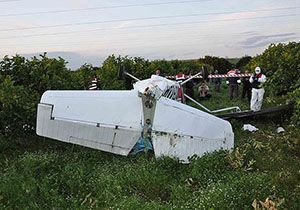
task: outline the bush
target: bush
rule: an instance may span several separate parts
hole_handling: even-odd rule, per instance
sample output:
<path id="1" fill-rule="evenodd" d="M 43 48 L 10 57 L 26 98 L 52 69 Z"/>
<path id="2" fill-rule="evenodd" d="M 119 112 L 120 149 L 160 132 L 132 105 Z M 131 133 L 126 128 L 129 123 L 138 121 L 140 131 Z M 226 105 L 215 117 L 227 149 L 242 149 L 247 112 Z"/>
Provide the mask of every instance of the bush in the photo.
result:
<path id="1" fill-rule="evenodd" d="M 248 63 L 251 61 L 252 57 L 250 56 L 245 56 L 243 57 L 237 62 L 236 67 L 237 68 L 243 71 L 248 69 L 245 69 Z"/>
<path id="2" fill-rule="evenodd" d="M 229 61 L 224 58 L 222 58 L 211 56 L 205 56 L 204 58 L 200 58 L 199 61 L 205 64 L 207 64 L 213 67 L 213 71 L 218 70 L 218 73 L 225 74 L 230 70 L 233 66 Z"/>
<path id="3" fill-rule="evenodd" d="M 292 119 L 295 124 L 299 126 L 300 124 L 300 78 L 298 82 L 299 83 L 299 87 L 290 93 L 289 94 L 290 98 L 294 101 L 295 109 Z"/>
<path id="4" fill-rule="evenodd" d="M 35 129 L 36 113 L 36 106 L 40 97 L 36 91 L 30 91 L 21 85 L 15 85 L 10 76 L 6 76 L 3 81 L 0 85 L 0 134 L 7 136 L 10 135 L 20 135 L 24 133 L 33 133 Z"/>
<path id="5" fill-rule="evenodd" d="M 40 58 L 34 57 L 30 60 L 18 55 L 11 57 L 5 56 L 0 63 L 0 134 L 9 135 L 17 135 L 30 134 L 35 131 L 36 113 L 36 108 L 42 94 L 47 90 L 52 90 L 59 89 L 63 90 L 76 88 L 72 79 L 70 72 L 66 67 L 66 63 L 62 58 L 54 59 L 50 59 L 45 54 L 40 56 Z"/>

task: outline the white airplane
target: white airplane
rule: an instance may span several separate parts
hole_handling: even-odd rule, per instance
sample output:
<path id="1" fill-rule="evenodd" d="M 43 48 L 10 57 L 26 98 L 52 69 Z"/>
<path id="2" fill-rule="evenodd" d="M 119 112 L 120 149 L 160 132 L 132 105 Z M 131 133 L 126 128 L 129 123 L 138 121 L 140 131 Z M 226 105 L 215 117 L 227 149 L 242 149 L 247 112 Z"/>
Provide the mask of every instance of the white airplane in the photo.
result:
<path id="1" fill-rule="evenodd" d="M 132 90 L 106 91 L 108 90 L 86 91 L 46 91 L 43 95 L 38 105 L 37 122 L 37 127 L 36 131 L 38 135 L 66 142 L 80 145 L 112 153 L 126 156 L 141 150 L 153 150 L 156 157 L 167 156 L 177 158 L 183 162 L 189 162 L 189 158 L 195 155 L 200 156 L 206 153 L 218 150 L 231 150 L 234 146 L 234 135 L 231 124 L 227 121 L 213 115 L 213 113 L 231 109 L 238 109 L 238 107 L 234 107 L 213 111 L 211 111 L 194 100 L 194 102 L 203 108 L 206 112 L 197 109 L 180 102 L 180 98 L 182 91 L 181 85 L 189 80 L 189 79 L 181 83 L 167 79 L 161 76 L 153 75 L 149 79 L 143 80 L 139 80 L 125 71 L 125 74 L 130 76 L 137 80 Z"/>

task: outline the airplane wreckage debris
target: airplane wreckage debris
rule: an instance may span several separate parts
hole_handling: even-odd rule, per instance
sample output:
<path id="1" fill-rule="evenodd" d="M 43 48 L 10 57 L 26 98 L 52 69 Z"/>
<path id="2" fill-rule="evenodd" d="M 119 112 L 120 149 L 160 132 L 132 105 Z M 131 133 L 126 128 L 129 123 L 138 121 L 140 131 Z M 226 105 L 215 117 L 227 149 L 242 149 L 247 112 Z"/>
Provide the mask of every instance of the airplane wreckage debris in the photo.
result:
<path id="1" fill-rule="evenodd" d="M 212 111 L 208 109 L 193 99 L 185 95 L 188 98 L 196 103 L 207 112 L 197 109 L 180 102 L 180 96 L 183 95 L 182 89 L 182 85 L 194 77 L 200 76 L 204 72 L 200 72 L 194 76 L 180 83 L 175 81 L 169 80 L 161 76 L 153 75 L 149 79 L 143 80 L 139 80 L 120 68 L 119 77 L 127 75 L 136 80 L 132 90 L 106 91 L 107 90 L 89 91 L 47 91 L 43 94 L 40 102 L 38 106 L 36 131 L 38 135 L 66 142 L 80 145 L 112 153 L 126 156 L 131 153 L 136 153 L 140 151 L 153 150 L 156 157 L 168 156 L 177 158 L 183 162 L 189 162 L 189 158 L 194 155 L 201 156 L 206 153 L 222 149 L 229 150 L 234 147 L 234 135 L 231 124 L 225 120 L 213 115 L 228 110 L 240 111 L 239 107 L 233 107 Z"/>

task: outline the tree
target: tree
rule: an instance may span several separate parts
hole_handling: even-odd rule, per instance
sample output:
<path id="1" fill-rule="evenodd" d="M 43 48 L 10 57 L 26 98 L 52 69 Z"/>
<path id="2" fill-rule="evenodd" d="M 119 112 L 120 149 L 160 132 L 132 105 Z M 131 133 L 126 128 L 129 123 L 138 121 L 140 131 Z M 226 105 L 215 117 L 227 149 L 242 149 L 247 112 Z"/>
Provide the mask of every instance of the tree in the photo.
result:
<path id="1" fill-rule="evenodd" d="M 89 64 L 83 64 L 78 70 L 69 72 L 70 73 L 70 77 L 71 83 L 70 85 L 71 89 L 78 90 L 87 90 L 89 86 L 90 82 L 90 79 L 95 75 L 99 76 L 100 72 L 100 69 Z"/>
<path id="2" fill-rule="evenodd" d="M 246 70 L 245 68 L 250 61 L 251 61 L 252 57 L 250 56 L 245 56 L 243 57 L 237 62 L 236 67 L 237 68 L 241 70 Z"/>
<path id="3" fill-rule="evenodd" d="M 66 68 L 66 62 L 61 58 L 56 59 L 52 58 L 48 58 L 46 54 L 44 54 L 39 57 L 35 57 L 28 59 L 18 55 L 11 57 L 5 56 L 0 63 L 0 133 L 7 135 L 19 135 L 34 132 L 36 119 L 37 105 L 43 93 L 47 90 L 53 90 L 57 89 L 64 90 L 74 88 L 74 83 L 70 75 L 70 71 Z"/>
<path id="4" fill-rule="evenodd" d="M 213 67 L 213 70 L 218 70 L 219 73 L 227 73 L 231 68 L 232 70 L 233 65 L 228 61 L 224 58 L 222 58 L 211 56 L 205 56 L 204 58 L 200 58 L 199 61 L 205 64 L 207 64 Z"/>

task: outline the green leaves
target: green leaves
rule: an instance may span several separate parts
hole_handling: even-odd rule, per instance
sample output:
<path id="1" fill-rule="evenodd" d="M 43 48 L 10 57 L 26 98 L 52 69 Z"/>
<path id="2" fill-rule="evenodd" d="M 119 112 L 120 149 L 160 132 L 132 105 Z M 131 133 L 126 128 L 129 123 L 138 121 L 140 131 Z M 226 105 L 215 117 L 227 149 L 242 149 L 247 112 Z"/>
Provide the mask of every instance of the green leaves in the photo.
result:
<path id="1" fill-rule="evenodd" d="M 70 89 L 71 79 L 69 71 L 66 67 L 66 63 L 62 58 L 56 59 L 48 58 L 45 53 L 39 57 L 41 58 L 34 57 L 29 60 L 18 55 L 11 57 L 5 56 L 0 63 L 0 134 L 5 135 L 22 135 L 34 132 L 35 128 L 36 114 L 36 108 L 41 96 L 46 90 L 53 89 Z"/>
<path id="2" fill-rule="evenodd" d="M 265 86 L 268 92 L 277 95 L 283 95 L 294 90 L 294 84 L 297 83 L 300 77 L 300 43 L 295 42 L 291 42 L 287 44 L 273 44 L 268 47 L 262 54 L 257 56 L 252 59 L 248 66 L 249 69 L 253 71 L 256 66 L 261 66 L 263 73 L 267 75 L 268 79 Z"/>
<path id="3" fill-rule="evenodd" d="M 205 56 L 205 57 L 198 60 L 201 62 L 207 64 L 213 67 L 214 69 L 212 70 L 216 70 L 220 71 L 217 73 L 224 73 L 226 74 L 233 66 L 230 62 L 223 58 L 216 57 L 212 56 Z"/>

